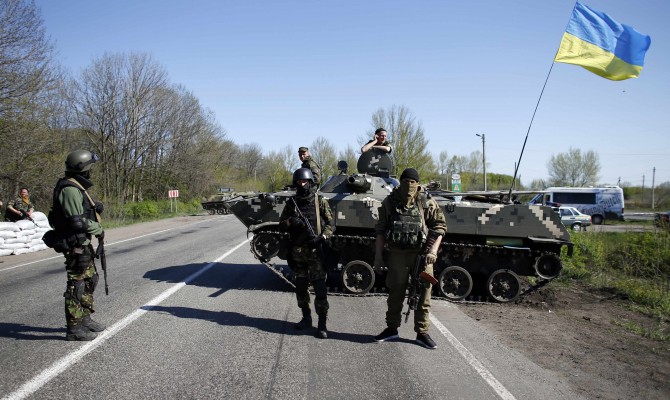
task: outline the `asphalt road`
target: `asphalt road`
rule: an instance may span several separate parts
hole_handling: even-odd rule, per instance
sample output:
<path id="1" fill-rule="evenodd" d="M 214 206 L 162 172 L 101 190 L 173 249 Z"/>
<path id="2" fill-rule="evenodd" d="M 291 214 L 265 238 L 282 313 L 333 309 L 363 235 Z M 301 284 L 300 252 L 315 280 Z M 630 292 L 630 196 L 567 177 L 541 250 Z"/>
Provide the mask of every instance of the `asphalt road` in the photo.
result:
<path id="1" fill-rule="evenodd" d="M 433 300 L 431 335 L 438 344 L 438 350 L 427 350 L 415 344 L 411 323 L 401 326 L 401 340 L 376 344 L 371 337 L 384 329 L 385 297 L 330 297 L 329 340 L 320 340 L 292 328 L 300 316 L 291 287 L 252 257 L 244 228 L 232 215 L 187 217 L 107 231 L 110 296 L 105 296 L 101 285 L 96 292 L 96 319 L 108 325 L 107 330 L 92 342 L 65 342 L 62 292 L 66 281 L 61 256 L 50 250 L 0 258 L 0 396 L 4 399 L 34 398 L 39 399 L 166 399 L 170 398 L 321 399 L 384 399 L 429 398 L 472 399 L 579 398 L 559 378 L 499 343 L 495 337 L 482 330 L 452 303 Z"/>

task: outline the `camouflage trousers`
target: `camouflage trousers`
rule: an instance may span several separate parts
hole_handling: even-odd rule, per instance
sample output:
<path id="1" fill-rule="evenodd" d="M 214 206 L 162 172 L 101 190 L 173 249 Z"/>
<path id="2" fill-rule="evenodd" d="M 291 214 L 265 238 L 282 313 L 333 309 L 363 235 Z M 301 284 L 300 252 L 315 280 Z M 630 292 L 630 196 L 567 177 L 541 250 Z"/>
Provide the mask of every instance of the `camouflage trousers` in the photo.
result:
<path id="1" fill-rule="evenodd" d="M 405 301 L 410 272 L 416 263 L 419 252 L 410 250 L 394 250 L 392 249 L 387 259 L 388 263 L 388 270 L 385 283 L 389 291 L 389 295 L 387 299 L 387 304 L 386 323 L 389 328 L 399 328 L 402 322 L 402 312 L 405 305 Z M 418 306 L 416 311 L 414 311 L 414 330 L 418 333 L 423 333 L 428 331 L 430 325 L 429 314 L 432 285 L 425 283 L 425 288 L 420 294 Z M 433 276 L 433 265 L 431 264 L 426 266 L 425 271 Z"/>
<path id="2" fill-rule="evenodd" d="M 73 251 L 66 253 L 65 258 L 65 263 L 67 275 L 67 283 L 66 290 L 64 294 L 65 300 L 65 314 L 67 325 L 72 326 L 77 325 L 84 318 L 94 312 L 94 299 L 93 294 L 99 278 L 94 262 L 93 249 L 91 245 L 83 247 L 81 253 Z"/>
<path id="3" fill-rule="evenodd" d="M 315 248 L 311 246 L 294 246 L 292 249 L 292 255 L 293 259 L 292 268 L 296 278 L 296 296 L 298 305 L 301 309 L 308 308 L 311 302 L 308 290 L 309 282 L 314 286 L 315 296 L 314 304 L 317 315 L 326 315 L 329 308 L 327 297 L 327 290 L 325 281 L 327 276 L 327 272 Z"/>

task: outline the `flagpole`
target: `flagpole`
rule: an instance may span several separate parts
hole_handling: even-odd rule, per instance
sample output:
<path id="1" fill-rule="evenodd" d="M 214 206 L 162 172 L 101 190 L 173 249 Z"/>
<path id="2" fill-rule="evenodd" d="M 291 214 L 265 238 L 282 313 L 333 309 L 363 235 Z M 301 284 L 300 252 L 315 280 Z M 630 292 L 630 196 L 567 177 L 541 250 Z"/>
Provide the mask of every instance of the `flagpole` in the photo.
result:
<path id="1" fill-rule="evenodd" d="M 522 148 L 518 161 L 515 166 L 514 174 L 512 182 L 515 182 L 522 158 L 532 125 L 542 97 L 552 70 L 555 63 L 555 59 L 557 54 L 560 49 L 560 43 L 547 75 L 539 97 L 532 115 Z M 511 202 L 512 186 L 511 186 L 509 191 L 508 198 Z M 577 5 L 578 1 L 576 1 L 573 7 L 573 12 Z M 569 19 L 564 32 L 567 31 L 567 27 L 570 23 L 570 19 Z"/>

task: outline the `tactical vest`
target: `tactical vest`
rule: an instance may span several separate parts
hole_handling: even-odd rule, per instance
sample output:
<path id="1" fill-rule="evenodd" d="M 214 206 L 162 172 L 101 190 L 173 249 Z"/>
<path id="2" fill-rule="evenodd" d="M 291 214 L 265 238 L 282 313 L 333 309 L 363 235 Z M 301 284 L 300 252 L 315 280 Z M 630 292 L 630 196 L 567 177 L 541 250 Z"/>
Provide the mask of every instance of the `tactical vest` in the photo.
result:
<path id="1" fill-rule="evenodd" d="M 294 198 L 298 208 L 302 214 L 309 222 L 316 234 L 318 229 L 317 224 L 315 201 L 315 195 L 313 193 L 307 196 L 295 196 Z M 291 232 L 292 239 L 295 245 L 301 245 L 308 241 L 312 236 L 307 227 L 297 232 Z M 298 215 L 298 211 L 294 211 L 294 215 Z"/>
<path id="2" fill-rule="evenodd" d="M 423 210 L 427 207 L 426 198 L 422 194 L 420 200 L 416 201 L 412 207 L 407 210 L 398 200 L 392 199 L 393 210 L 389 218 L 386 234 L 386 239 L 389 244 L 395 248 L 420 250 L 425 242 L 427 234 L 424 221 Z"/>
<path id="3" fill-rule="evenodd" d="M 83 204 L 84 212 L 82 217 L 88 220 L 97 221 L 96 212 L 84 190 L 79 185 L 74 183 L 68 178 L 61 178 L 54 189 L 53 193 L 51 210 L 49 212 L 48 219 L 50 224 L 56 232 L 70 236 L 75 236 L 76 234 L 71 227 L 66 218 L 59 200 L 59 196 L 62 190 L 66 187 L 75 187 L 82 193 L 83 199 Z"/>

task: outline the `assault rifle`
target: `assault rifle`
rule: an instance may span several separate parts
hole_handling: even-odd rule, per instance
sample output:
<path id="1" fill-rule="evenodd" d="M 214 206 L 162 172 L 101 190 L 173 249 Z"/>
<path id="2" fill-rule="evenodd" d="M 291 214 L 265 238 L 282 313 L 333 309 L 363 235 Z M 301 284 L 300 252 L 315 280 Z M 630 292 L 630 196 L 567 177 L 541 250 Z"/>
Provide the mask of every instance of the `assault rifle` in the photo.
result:
<path id="1" fill-rule="evenodd" d="M 30 221 L 36 226 L 38 226 L 37 225 L 33 218 L 29 216 L 29 214 L 24 210 L 19 210 L 21 213 L 22 219 L 26 219 Z"/>
<path id="2" fill-rule="evenodd" d="M 100 259 L 101 263 L 101 267 L 103 271 L 104 282 L 105 288 L 105 294 L 108 295 L 109 293 L 109 289 L 107 279 L 107 270 L 106 255 L 104 247 L 104 231 L 103 234 L 98 237 L 98 246 L 95 253 L 95 257 Z"/>
<path id="3" fill-rule="evenodd" d="M 407 303 L 409 308 L 405 314 L 405 323 L 407 323 L 409 317 L 410 311 L 416 311 L 419 301 L 421 295 L 426 283 L 433 285 L 439 283 L 436 279 L 425 271 L 426 264 L 425 260 L 426 256 L 423 254 L 418 256 L 415 264 L 410 273 L 408 286 L 409 290 Z"/>
<path id="4" fill-rule="evenodd" d="M 291 196 L 291 200 L 298 215 L 298 217 L 307 227 L 311 237 L 311 239 L 316 245 L 317 252 L 327 269 L 331 269 L 337 265 L 338 256 L 334 252 L 332 248 L 328 244 L 324 244 L 324 240 L 322 236 L 317 234 L 310 222 L 301 212 L 294 198 Z M 316 212 L 321 212 L 317 208 Z M 335 265 L 331 264 L 335 261 Z"/>

